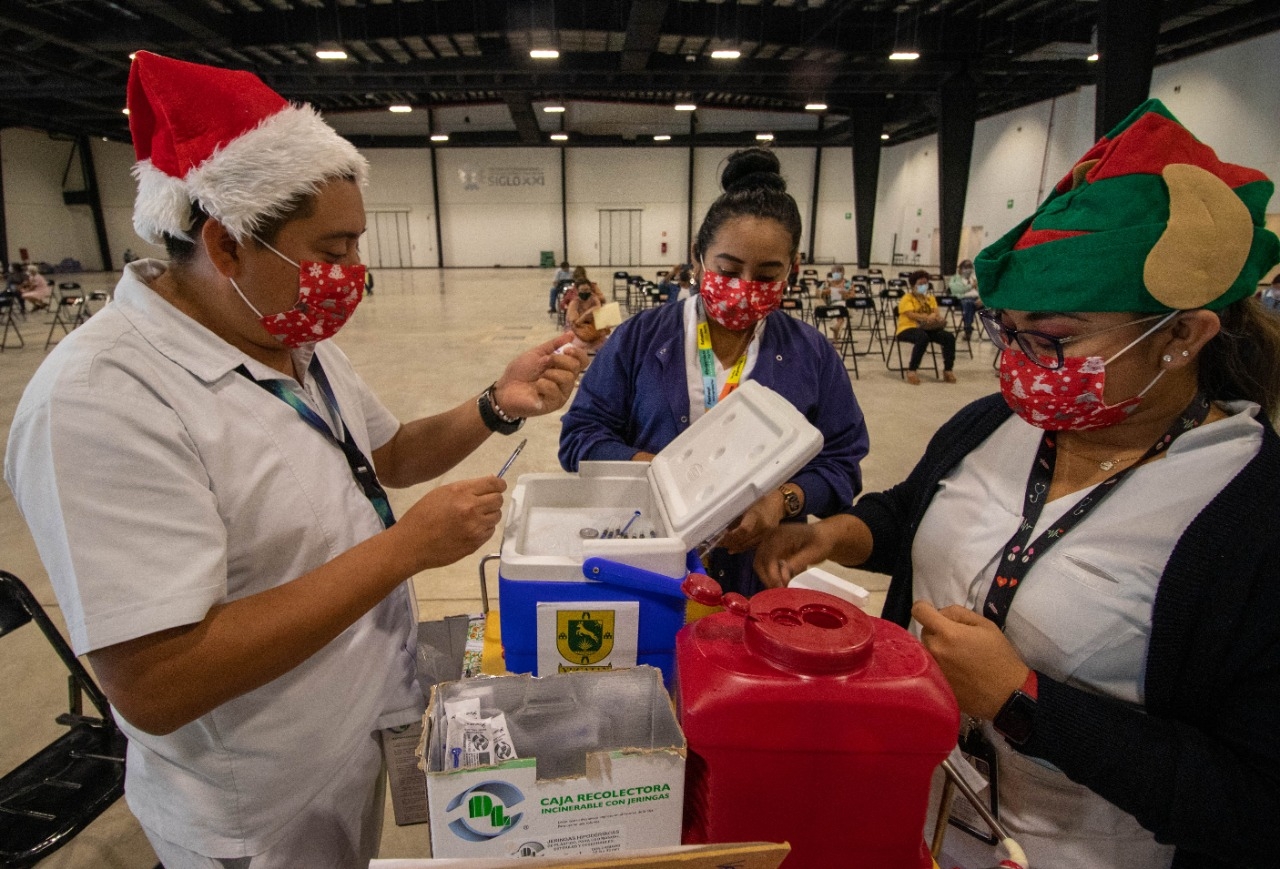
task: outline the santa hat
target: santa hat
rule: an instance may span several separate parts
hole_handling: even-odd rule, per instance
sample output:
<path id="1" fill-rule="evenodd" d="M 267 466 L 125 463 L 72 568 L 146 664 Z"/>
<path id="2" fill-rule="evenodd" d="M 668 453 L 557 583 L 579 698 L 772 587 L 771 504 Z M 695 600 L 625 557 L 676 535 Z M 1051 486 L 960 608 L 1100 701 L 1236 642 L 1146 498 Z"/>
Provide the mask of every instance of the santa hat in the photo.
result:
<path id="1" fill-rule="evenodd" d="M 137 53 L 131 68 L 128 85 L 129 121 L 137 159 L 133 173 L 139 184 L 133 219 L 137 234 L 153 243 L 162 243 L 164 235 L 190 240 L 192 202 L 223 225 L 237 241 L 243 241 L 329 179 L 349 176 L 364 184 L 368 164 L 353 145 L 328 126 L 311 106 L 290 104 L 253 74 L 184 62 L 143 51 Z"/>
<path id="2" fill-rule="evenodd" d="M 1077 312 L 1163 312 L 1204 307 L 1215 311 L 1253 294 L 1258 281 L 1280 258 L 1280 240 L 1265 228 L 1265 210 L 1274 188 L 1263 172 L 1219 160 L 1212 148 L 1198 141 L 1158 100 L 1147 100 L 1083 156 L 1033 215 L 980 253 L 974 263 L 983 303 L 996 308 Z"/>

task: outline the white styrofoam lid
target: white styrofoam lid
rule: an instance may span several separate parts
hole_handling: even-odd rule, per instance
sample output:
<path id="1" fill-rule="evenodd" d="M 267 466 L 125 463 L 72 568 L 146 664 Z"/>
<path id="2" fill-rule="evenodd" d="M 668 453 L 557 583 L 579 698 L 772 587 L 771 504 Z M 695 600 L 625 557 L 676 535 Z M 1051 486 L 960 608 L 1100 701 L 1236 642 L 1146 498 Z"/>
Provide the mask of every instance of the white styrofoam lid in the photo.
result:
<path id="1" fill-rule="evenodd" d="M 792 404 L 771 389 L 748 380 L 658 453 L 648 470 L 651 483 L 663 503 L 670 532 L 692 547 L 723 530 L 764 494 L 789 479 L 823 449 L 824 437 Z"/>

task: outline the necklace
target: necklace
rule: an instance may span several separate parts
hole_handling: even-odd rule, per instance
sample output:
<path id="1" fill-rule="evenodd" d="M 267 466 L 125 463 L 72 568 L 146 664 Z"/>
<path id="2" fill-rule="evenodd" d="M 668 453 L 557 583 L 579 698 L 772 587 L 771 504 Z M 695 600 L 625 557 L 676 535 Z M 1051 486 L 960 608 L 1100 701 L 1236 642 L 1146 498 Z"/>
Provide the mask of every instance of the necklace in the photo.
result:
<path id="1" fill-rule="evenodd" d="M 1118 457 L 1109 459 L 1099 460 L 1093 458 L 1063 447 L 1059 441 L 1057 448 L 1065 453 L 1093 462 L 1097 463 L 1099 470 L 1106 472 L 1111 470 L 1118 465 L 1134 461 L 1142 457 L 1138 455 L 1127 457 Z"/>

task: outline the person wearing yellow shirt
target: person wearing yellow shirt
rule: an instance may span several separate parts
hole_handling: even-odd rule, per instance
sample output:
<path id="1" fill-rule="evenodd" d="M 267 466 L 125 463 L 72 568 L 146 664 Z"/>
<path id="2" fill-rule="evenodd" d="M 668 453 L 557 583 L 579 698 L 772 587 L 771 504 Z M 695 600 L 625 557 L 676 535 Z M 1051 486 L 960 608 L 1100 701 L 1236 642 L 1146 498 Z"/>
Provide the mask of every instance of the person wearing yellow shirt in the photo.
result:
<path id="1" fill-rule="evenodd" d="M 955 336 L 945 325 L 944 319 L 938 310 L 938 304 L 931 291 L 931 284 L 927 271 L 916 271 L 908 279 L 912 289 L 899 301 L 896 340 L 914 345 L 904 378 L 912 385 L 920 385 L 920 380 L 917 371 L 930 342 L 938 344 L 942 350 L 945 382 L 953 384 L 957 382 L 953 370 L 955 355 Z"/>

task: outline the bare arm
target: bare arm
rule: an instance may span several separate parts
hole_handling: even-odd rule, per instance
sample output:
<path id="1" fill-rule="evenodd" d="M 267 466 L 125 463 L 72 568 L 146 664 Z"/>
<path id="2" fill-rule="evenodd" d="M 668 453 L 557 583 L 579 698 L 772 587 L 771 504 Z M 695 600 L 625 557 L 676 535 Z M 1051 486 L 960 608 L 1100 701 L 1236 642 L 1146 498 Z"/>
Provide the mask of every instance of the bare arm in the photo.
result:
<path id="1" fill-rule="evenodd" d="M 765 538 L 756 551 L 753 568 L 767 587 L 784 587 L 792 577 L 813 565 L 829 559 L 850 567 L 861 565 L 870 555 L 874 542 L 869 527 L 859 518 L 841 513 L 811 524 L 786 523 L 779 525 Z"/>
<path id="2" fill-rule="evenodd" d="M 448 564 L 471 553 L 489 539 L 501 515 L 503 481 L 490 477 L 451 484 L 429 492 L 393 527 L 361 543 L 321 567 L 280 586 L 211 608 L 201 622 L 152 634 L 90 652 L 88 657 L 109 699 L 126 720 L 148 733 L 170 733 L 234 698 L 267 684 L 305 661 L 372 608 L 404 580 L 423 569 Z"/>

